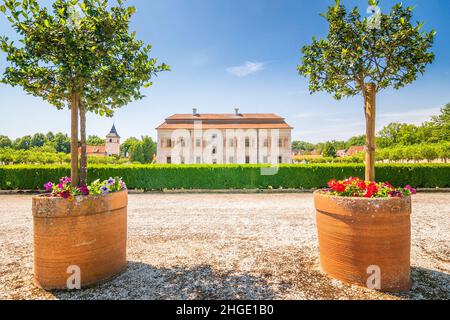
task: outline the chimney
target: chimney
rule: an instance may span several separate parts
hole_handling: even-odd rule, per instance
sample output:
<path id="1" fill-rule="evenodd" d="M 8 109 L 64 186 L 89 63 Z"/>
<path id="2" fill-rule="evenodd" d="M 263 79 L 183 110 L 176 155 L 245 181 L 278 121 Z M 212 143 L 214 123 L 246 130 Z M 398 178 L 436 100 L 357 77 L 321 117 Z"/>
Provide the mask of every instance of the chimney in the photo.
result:
<path id="1" fill-rule="evenodd" d="M 193 108 L 193 116 L 198 116 L 197 108 Z"/>
<path id="2" fill-rule="evenodd" d="M 235 114 L 236 116 L 240 116 L 239 108 L 235 108 Z"/>

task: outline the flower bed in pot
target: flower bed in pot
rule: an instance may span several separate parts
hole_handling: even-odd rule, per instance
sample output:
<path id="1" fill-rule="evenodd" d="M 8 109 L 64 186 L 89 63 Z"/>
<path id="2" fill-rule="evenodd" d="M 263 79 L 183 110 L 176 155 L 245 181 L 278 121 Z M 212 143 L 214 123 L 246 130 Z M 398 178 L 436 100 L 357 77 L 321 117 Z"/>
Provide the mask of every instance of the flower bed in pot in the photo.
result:
<path id="1" fill-rule="evenodd" d="M 70 178 L 62 178 L 58 184 L 48 183 L 44 187 L 53 193 L 42 196 L 33 197 L 34 249 L 34 282 L 39 286 L 45 289 L 74 289 L 67 285 L 71 283 L 76 285 L 77 281 L 73 281 L 73 276 L 79 276 L 78 282 L 80 288 L 93 285 L 111 278 L 117 275 L 125 269 L 127 265 L 126 253 L 127 235 L 127 212 L 128 194 L 126 186 L 121 179 L 110 179 L 104 182 L 96 181 L 88 187 L 73 187 Z"/>
<path id="2" fill-rule="evenodd" d="M 411 231 L 411 195 L 415 194 L 415 190 L 409 186 L 405 188 L 397 189 L 386 183 L 365 182 L 357 178 L 352 178 L 342 181 L 330 181 L 329 185 L 330 189 L 316 191 L 314 195 L 320 252 L 321 269 L 330 276 L 347 283 L 363 286 L 382 291 L 395 292 L 407 291 L 411 288 L 410 265 Z"/>

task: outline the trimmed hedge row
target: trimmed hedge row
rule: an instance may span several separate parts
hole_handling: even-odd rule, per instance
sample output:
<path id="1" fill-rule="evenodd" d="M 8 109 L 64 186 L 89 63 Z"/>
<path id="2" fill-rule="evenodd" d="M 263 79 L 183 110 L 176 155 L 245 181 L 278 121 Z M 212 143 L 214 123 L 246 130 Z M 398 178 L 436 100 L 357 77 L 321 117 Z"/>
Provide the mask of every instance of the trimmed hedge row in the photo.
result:
<path id="1" fill-rule="evenodd" d="M 115 166 L 94 165 L 89 167 L 89 176 L 91 180 L 108 178 L 118 176 L 123 177 L 130 189 L 158 190 L 167 189 L 249 189 L 288 188 L 311 189 L 325 187 L 330 179 L 341 179 L 352 176 L 364 177 L 364 166 L 359 164 L 312 164 L 310 165 L 281 165 L 275 175 L 263 175 L 261 170 L 268 166 L 250 165 L 141 165 Z M 450 164 L 412 164 L 404 165 L 390 164 L 377 166 L 377 181 L 388 181 L 394 185 L 401 186 L 410 185 L 420 188 L 450 187 Z M 49 181 L 57 181 L 61 177 L 70 175 L 70 169 L 66 166 L 35 166 L 20 165 L 16 166 L 0 166 L 0 189 L 24 189 L 33 190 L 42 189 L 43 184 Z"/>

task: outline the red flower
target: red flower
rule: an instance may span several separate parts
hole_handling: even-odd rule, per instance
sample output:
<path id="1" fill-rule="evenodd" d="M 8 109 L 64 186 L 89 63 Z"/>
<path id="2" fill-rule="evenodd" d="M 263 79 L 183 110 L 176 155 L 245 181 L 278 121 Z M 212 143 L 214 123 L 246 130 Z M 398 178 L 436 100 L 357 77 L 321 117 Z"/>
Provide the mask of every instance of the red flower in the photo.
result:
<path id="1" fill-rule="evenodd" d="M 366 181 L 360 180 L 358 180 L 357 185 L 357 187 L 361 189 L 362 190 L 366 190 L 367 186 L 365 182 Z"/>
<path id="2" fill-rule="evenodd" d="M 384 186 L 385 186 L 391 189 L 395 189 L 389 182 L 385 182 Z"/>
<path id="3" fill-rule="evenodd" d="M 346 188 L 346 186 L 344 184 L 340 183 L 336 183 L 332 188 L 332 190 L 338 192 L 342 193 L 345 192 Z"/>
<path id="4" fill-rule="evenodd" d="M 366 198 L 370 198 L 373 197 L 374 194 L 378 193 L 379 190 L 377 185 L 375 184 L 377 183 L 370 183 L 367 187 L 365 196 Z"/>
<path id="5" fill-rule="evenodd" d="M 333 187 L 337 182 L 337 181 L 333 179 L 334 180 L 330 180 L 328 183 L 328 185 L 330 188 L 334 188 Z"/>

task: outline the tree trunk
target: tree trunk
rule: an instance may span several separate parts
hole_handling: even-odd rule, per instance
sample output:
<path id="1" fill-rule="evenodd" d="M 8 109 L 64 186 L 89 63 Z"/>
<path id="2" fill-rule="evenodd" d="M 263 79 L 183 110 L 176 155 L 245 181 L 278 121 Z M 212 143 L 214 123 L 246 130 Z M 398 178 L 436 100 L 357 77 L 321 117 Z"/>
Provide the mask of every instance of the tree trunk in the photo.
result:
<path id="1" fill-rule="evenodd" d="M 87 150 L 86 135 L 86 108 L 83 102 L 80 101 L 80 137 L 81 150 L 80 161 L 80 185 L 82 186 L 86 186 L 87 184 Z"/>
<path id="2" fill-rule="evenodd" d="M 78 115 L 79 99 L 79 95 L 74 92 L 71 96 L 71 172 L 72 184 L 76 186 L 79 182 L 78 154 Z"/>
<path id="3" fill-rule="evenodd" d="M 375 181 L 375 155 L 376 143 L 375 139 L 376 135 L 376 129 L 375 125 L 376 115 L 376 85 L 373 83 L 368 83 L 365 88 L 365 94 L 364 98 L 365 102 L 366 132 L 366 152 L 365 175 L 365 179 L 368 181 Z"/>

